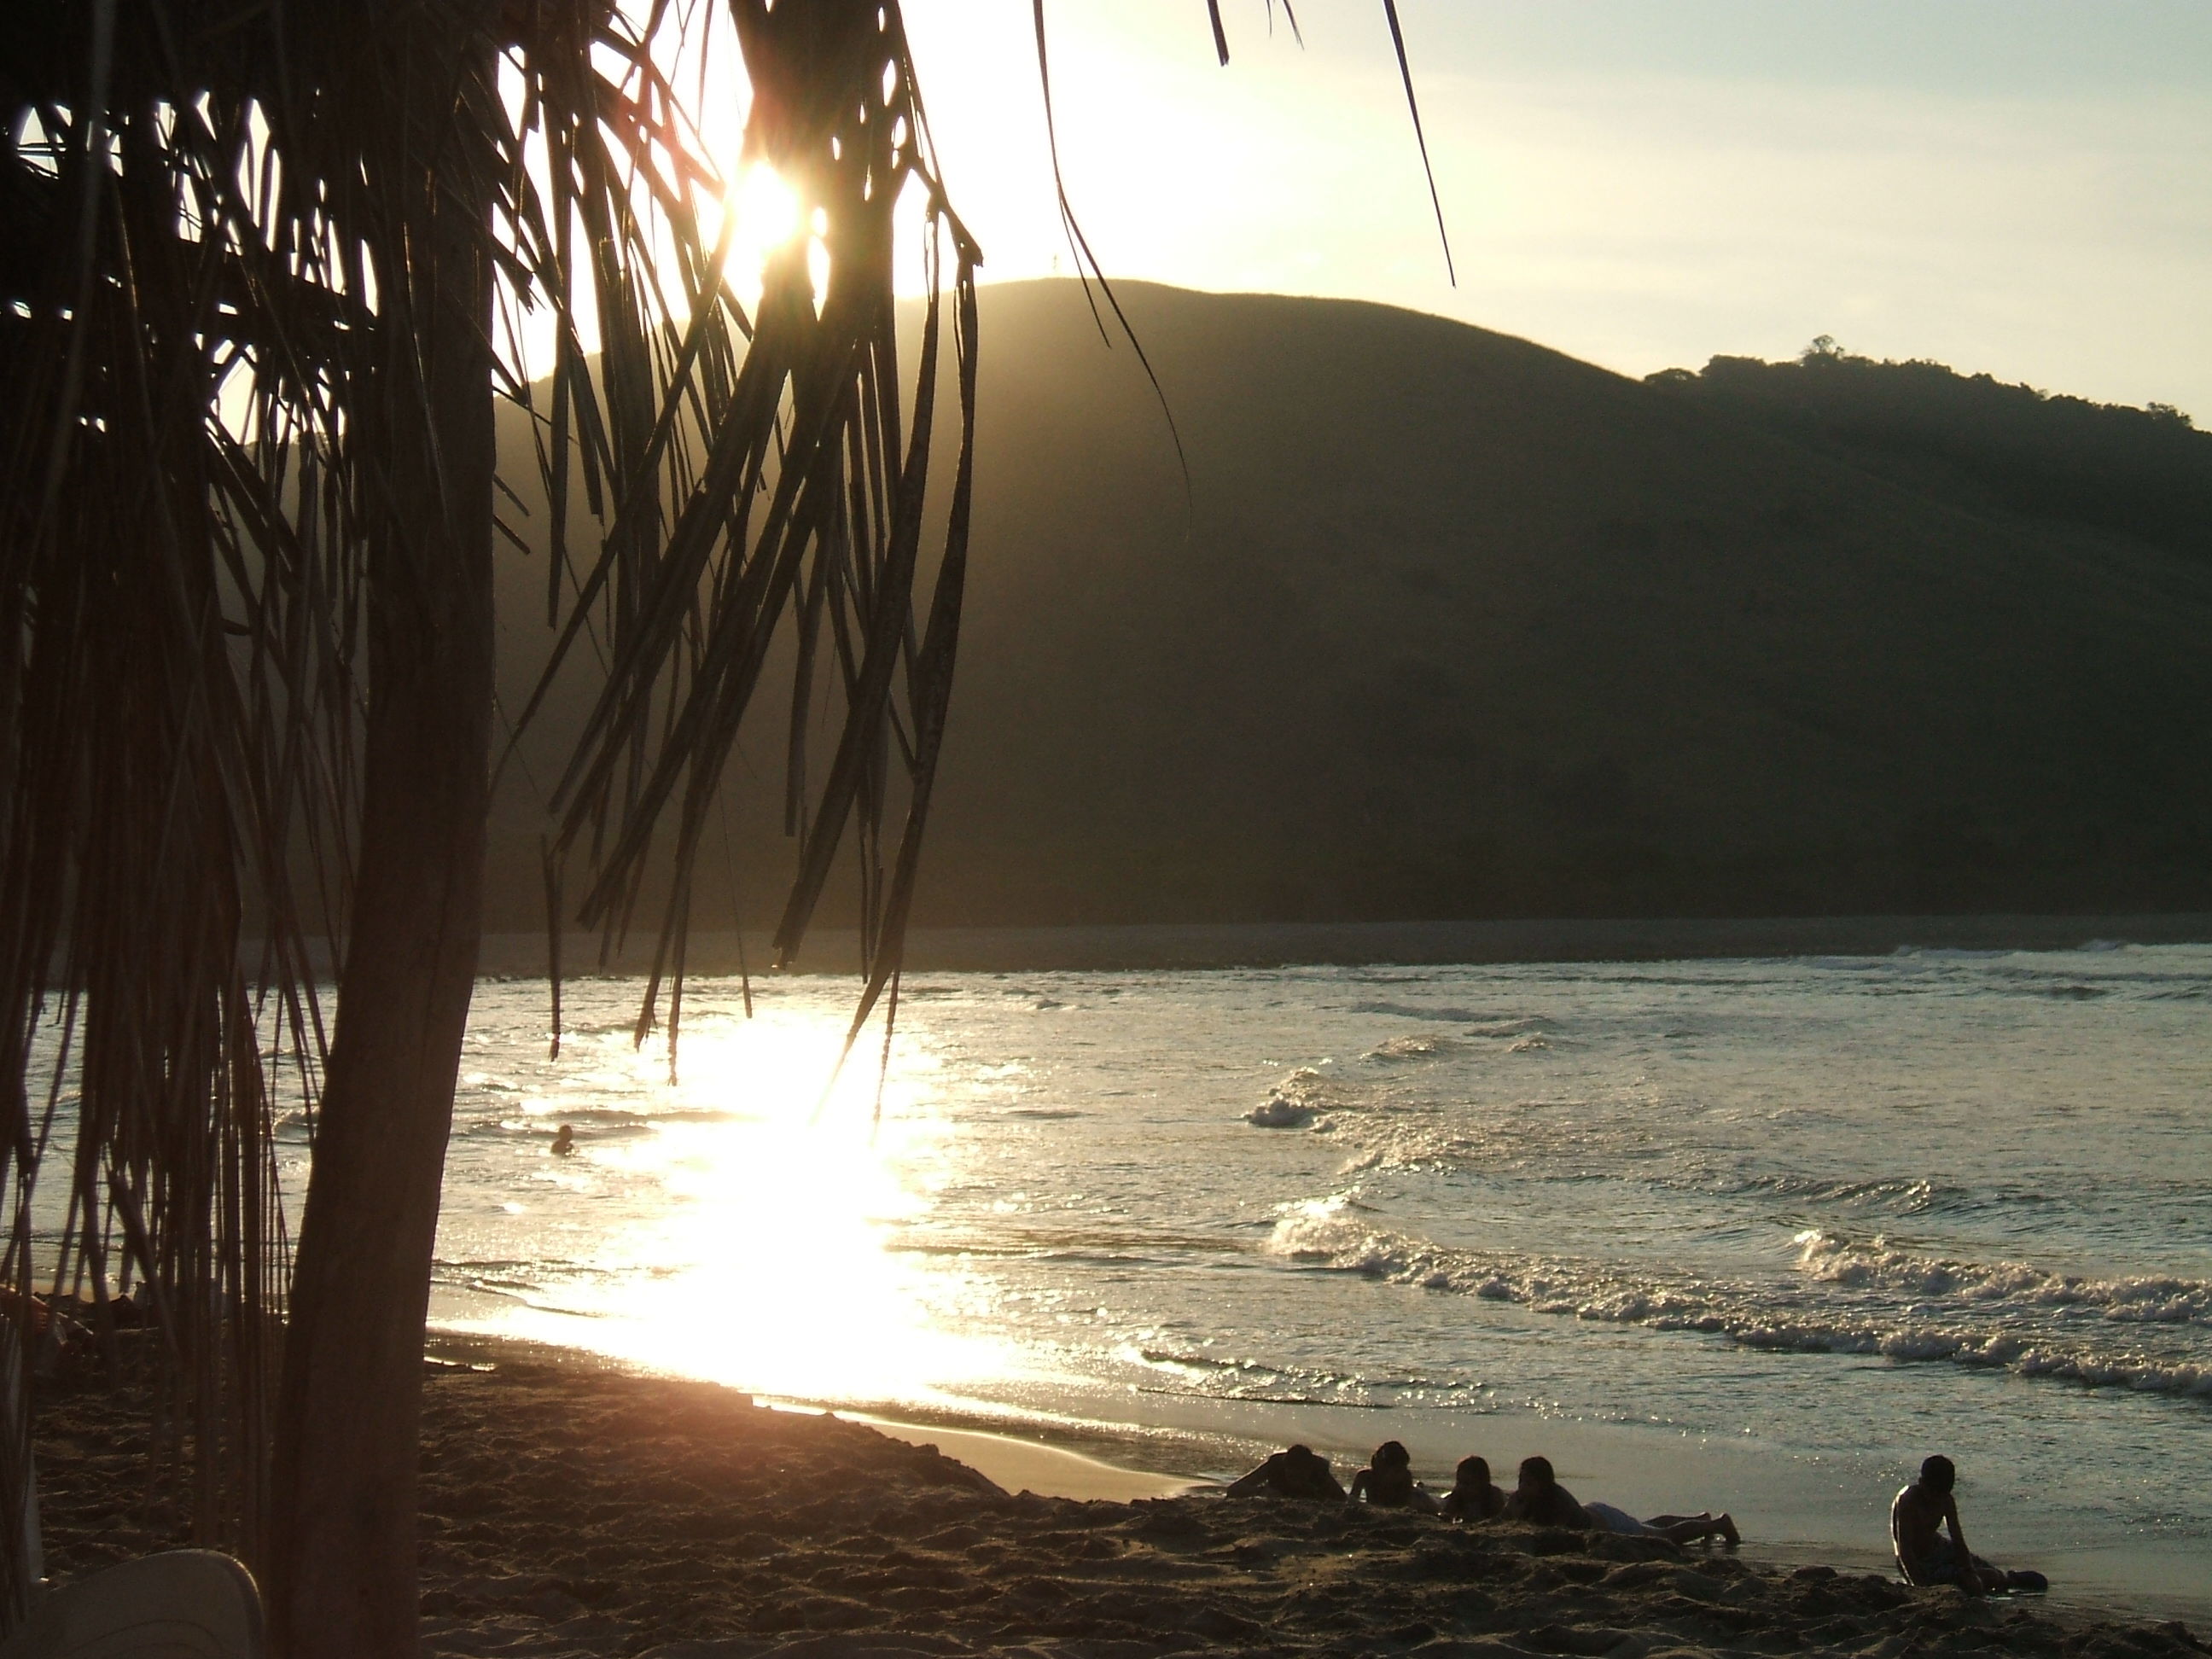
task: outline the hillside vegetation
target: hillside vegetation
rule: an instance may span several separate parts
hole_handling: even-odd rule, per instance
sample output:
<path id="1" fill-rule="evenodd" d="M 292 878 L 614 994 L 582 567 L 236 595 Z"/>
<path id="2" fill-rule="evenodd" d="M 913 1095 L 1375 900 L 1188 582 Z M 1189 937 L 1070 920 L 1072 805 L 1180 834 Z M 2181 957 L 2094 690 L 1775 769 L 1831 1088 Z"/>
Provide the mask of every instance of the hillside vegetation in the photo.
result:
<path id="1" fill-rule="evenodd" d="M 2096 409 L 1917 365 L 1731 363 L 1639 384 L 1517 339 L 1377 305 L 1124 286 L 1120 293 L 1161 379 L 1190 459 L 1188 500 L 1158 406 L 1130 350 L 1105 349 L 1073 283 L 987 289 L 975 560 L 958 685 L 918 921 L 937 924 L 2204 908 L 2212 899 L 2212 580 L 2199 507 L 2209 439 L 2172 416 Z M 738 770 L 729 860 L 750 918 L 764 916 L 789 856 L 778 832 L 781 710 L 768 708 Z M 531 927 L 540 915 L 532 780 L 510 768 L 495 840 L 493 927 Z M 543 563 L 509 551 L 501 595 L 510 707 L 542 647 Z M 540 775 L 579 708 L 557 700 L 528 750 Z M 700 925 L 726 925 L 732 896 L 710 857 Z"/>
<path id="2" fill-rule="evenodd" d="M 1993 507 L 2133 535 L 2195 556 L 2212 559 L 2212 433 L 2197 431 L 2187 415 L 2168 406 L 2112 406 L 1998 381 L 1988 374 L 1962 375 L 1941 362 L 1878 361 L 1845 352 L 1824 336 L 1793 362 L 1715 356 L 1700 373 L 1669 368 L 1647 380 L 1711 410 L 1744 415 L 1905 483 L 1947 495 L 1969 508 Z"/>

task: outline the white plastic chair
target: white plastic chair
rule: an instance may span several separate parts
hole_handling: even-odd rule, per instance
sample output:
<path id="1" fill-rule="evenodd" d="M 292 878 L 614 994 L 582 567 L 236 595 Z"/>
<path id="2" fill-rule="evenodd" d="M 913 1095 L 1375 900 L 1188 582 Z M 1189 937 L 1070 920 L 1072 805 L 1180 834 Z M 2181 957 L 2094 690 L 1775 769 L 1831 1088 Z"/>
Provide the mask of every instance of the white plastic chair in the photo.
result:
<path id="1" fill-rule="evenodd" d="M 258 1589 L 246 1569 L 228 1556 L 210 1551 L 183 1550 L 149 1556 L 107 1569 L 48 1593 L 34 1601 L 28 1619 L 0 1644 L 0 1659 L 260 1659 L 264 1652 L 263 1620 Z"/>

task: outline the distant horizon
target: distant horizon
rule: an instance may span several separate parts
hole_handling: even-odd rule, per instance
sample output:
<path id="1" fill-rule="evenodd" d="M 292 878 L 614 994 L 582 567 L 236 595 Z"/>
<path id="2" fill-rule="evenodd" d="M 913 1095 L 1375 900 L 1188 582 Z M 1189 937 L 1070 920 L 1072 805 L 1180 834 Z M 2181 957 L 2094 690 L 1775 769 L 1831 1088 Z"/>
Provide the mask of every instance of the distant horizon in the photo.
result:
<path id="1" fill-rule="evenodd" d="M 1132 972 L 1297 966 L 1361 966 L 1887 957 L 1904 950 L 2063 952 L 2088 948 L 2183 946 L 2212 943 L 2212 912 L 2117 914 L 1437 919 L 1422 921 L 921 926 L 908 932 L 904 972 Z M 768 927 L 743 932 L 743 970 L 763 981 L 858 971 L 857 935 L 850 927 L 814 930 L 796 967 L 770 971 Z M 532 979 L 545 973 L 544 932 L 485 933 L 479 977 Z M 636 978 L 651 970 L 654 939 L 639 935 L 605 968 L 589 952 L 593 934 L 570 928 L 578 968 L 562 978 Z M 738 931 L 700 928 L 687 934 L 687 978 L 730 977 L 741 971 Z"/>

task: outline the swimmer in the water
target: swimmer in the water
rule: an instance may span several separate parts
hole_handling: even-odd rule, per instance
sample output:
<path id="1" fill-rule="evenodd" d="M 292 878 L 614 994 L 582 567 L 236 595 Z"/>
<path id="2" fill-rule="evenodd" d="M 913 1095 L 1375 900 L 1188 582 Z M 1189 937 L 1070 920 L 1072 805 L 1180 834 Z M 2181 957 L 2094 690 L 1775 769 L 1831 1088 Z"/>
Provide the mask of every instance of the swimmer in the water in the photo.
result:
<path id="1" fill-rule="evenodd" d="M 550 1146 L 551 1154 L 557 1157 L 566 1157 L 571 1155 L 575 1150 L 573 1127 L 566 1123 L 558 1127 Z"/>

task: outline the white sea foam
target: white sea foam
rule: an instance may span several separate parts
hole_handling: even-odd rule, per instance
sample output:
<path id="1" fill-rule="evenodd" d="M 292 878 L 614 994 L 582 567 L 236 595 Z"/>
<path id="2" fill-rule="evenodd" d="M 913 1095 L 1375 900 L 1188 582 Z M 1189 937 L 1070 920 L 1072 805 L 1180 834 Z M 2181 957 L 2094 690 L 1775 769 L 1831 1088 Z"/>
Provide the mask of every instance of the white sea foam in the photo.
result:
<path id="1" fill-rule="evenodd" d="M 1267 1099 L 1242 1115 L 1243 1121 L 1257 1127 L 1274 1128 L 1301 1127 L 1314 1124 L 1321 1114 L 1351 1104 L 1356 1092 L 1316 1066 L 1301 1066 L 1288 1073 L 1276 1084 Z"/>
<path id="2" fill-rule="evenodd" d="M 1266 1244 L 1268 1252 L 1298 1261 L 1396 1284 L 1521 1304 L 1540 1312 L 1662 1329 L 1713 1334 L 1752 1348 L 1880 1355 L 1899 1362 L 1935 1361 L 2006 1368 L 2022 1375 L 2172 1394 L 2212 1396 L 2212 1348 L 2198 1341 L 2165 1354 L 2095 1343 L 2082 1316 L 2095 1313 L 2113 1322 L 2186 1324 L 2202 1318 L 2212 1287 L 2194 1280 L 2094 1279 L 2049 1273 L 2024 1265 L 1945 1262 L 1810 1233 L 1801 1239 L 1801 1263 L 1819 1290 L 1724 1282 L 1686 1271 L 1668 1274 L 1572 1258 L 1457 1249 L 1374 1225 L 1349 1192 L 1284 1207 Z"/>
<path id="3" fill-rule="evenodd" d="M 762 1019 L 748 1026 L 735 984 L 687 994 L 684 1085 L 629 1042 L 640 987 L 611 980 L 572 985 L 562 1058 L 547 1058 L 543 987 L 482 988 L 441 1220 L 440 1316 L 519 1321 L 516 1328 L 629 1353 L 629 1315 L 550 1323 L 531 1307 L 649 1309 L 685 1342 L 708 1333 L 729 1382 L 834 1401 L 973 1399 L 1080 1419 L 1261 1434 L 1366 1436 L 1372 1409 L 1423 1455 L 1486 1438 L 1458 1413 L 1536 1410 L 1566 1421 L 1655 1420 L 1653 1449 L 1743 1436 L 1823 1490 L 1876 1489 L 1933 1446 L 1953 1449 L 1977 1482 L 1974 1513 L 2031 1515 L 2068 1545 L 2144 1526 L 2196 1543 L 2212 1535 L 2200 1453 L 2212 1406 L 2212 1118 L 2203 1088 L 2212 946 L 2008 955 L 1134 975 L 939 975 L 899 1024 L 881 1118 L 868 1065 L 853 1098 L 817 1115 L 812 1037 L 833 1057 L 850 1018 L 849 987 L 803 975 L 755 987 Z M 577 1122 L 592 1158 L 547 1159 L 544 1133 L 574 1109 L 620 1115 Z M 867 1357 L 852 1378 L 793 1363 L 848 1351 Z"/>
<path id="4" fill-rule="evenodd" d="M 1453 1052 L 1459 1045 L 1449 1037 L 1432 1036 L 1409 1036 L 1388 1038 L 1366 1052 L 1361 1058 L 1370 1062 L 1387 1065 L 1390 1064 L 1434 1060 Z"/>
<path id="5" fill-rule="evenodd" d="M 1973 1263 L 1934 1258 L 1891 1248 L 1881 1237 L 1862 1243 L 1814 1230 L 1799 1235 L 1799 1267 L 1816 1279 L 1856 1289 L 1875 1288 L 1981 1303 L 2010 1302 L 2094 1312 L 2112 1321 L 2171 1324 L 2212 1322 L 2212 1283 L 2193 1279 L 2141 1276 L 2101 1279 L 2051 1273 L 2018 1262 Z"/>

